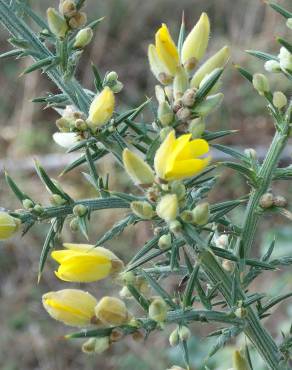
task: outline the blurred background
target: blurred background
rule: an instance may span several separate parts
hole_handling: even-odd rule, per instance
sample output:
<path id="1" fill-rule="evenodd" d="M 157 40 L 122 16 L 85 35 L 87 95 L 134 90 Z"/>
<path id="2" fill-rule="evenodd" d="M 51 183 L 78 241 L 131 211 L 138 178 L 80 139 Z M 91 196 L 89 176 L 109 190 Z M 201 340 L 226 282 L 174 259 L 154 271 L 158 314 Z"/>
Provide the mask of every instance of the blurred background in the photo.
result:
<path id="1" fill-rule="evenodd" d="M 197 21 L 202 11 L 206 11 L 211 19 L 212 31 L 207 57 L 226 44 L 231 45 L 232 55 L 231 62 L 242 65 L 253 72 L 263 71 L 262 63 L 244 53 L 245 49 L 257 49 L 277 53 L 279 48 L 275 41 L 275 36 L 286 36 L 287 31 L 284 20 L 259 0 L 106 0 L 87 0 L 86 10 L 90 20 L 105 16 L 104 20 L 98 27 L 94 41 L 85 51 L 79 66 L 78 77 L 84 86 L 92 88 L 91 60 L 97 65 L 102 73 L 112 70 L 117 71 L 126 88 L 119 95 L 119 111 L 141 103 L 147 95 L 152 97 L 155 81 L 148 68 L 146 53 L 148 44 L 153 40 L 155 31 L 163 21 L 167 23 L 174 38 L 177 39 L 182 11 L 185 11 L 188 30 Z M 64 341 L 61 336 L 71 330 L 50 319 L 41 306 L 41 295 L 50 290 L 56 290 L 66 287 L 54 275 L 55 264 L 49 259 L 41 283 L 37 284 L 38 260 L 46 230 L 42 227 L 35 226 L 24 238 L 16 237 L 0 246 L 0 369 L 5 370 L 73 370 L 81 369 L 88 370 L 101 368 L 105 370 L 160 370 L 181 363 L 179 350 L 169 349 L 167 342 L 168 334 L 173 327 L 152 336 L 145 343 L 127 339 L 115 345 L 102 356 L 88 357 L 80 351 L 80 341 Z M 33 171 L 33 158 L 38 158 L 51 176 L 58 179 L 73 198 L 91 197 L 95 195 L 78 170 L 57 178 L 66 163 L 72 159 L 56 146 L 52 140 L 57 114 L 52 110 L 30 102 L 34 97 L 44 95 L 51 90 L 56 91 L 44 75 L 35 72 L 25 77 L 17 77 L 32 61 L 23 59 L 18 61 L 12 60 L 0 60 L 0 82 L 1 86 L 0 107 L 0 168 L 6 167 L 10 174 L 34 199 L 47 205 L 49 197 Z M 233 68 L 230 62 L 223 79 L 224 104 L 208 121 L 208 129 L 236 129 L 240 132 L 225 139 L 225 143 L 243 148 L 254 147 L 261 153 L 267 148 L 274 131 L 272 122 L 265 110 L 264 102 Z M 230 343 L 222 353 L 207 361 L 206 357 L 214 341 L 204 336 L 215 327 L 193 324 L 192 329 L 194 336 L 191 342 L 192 370 L 201 370 L 206 363 L 211 370 L 226 370 L 232 366 L 230 354 L 235 343 Z M 274 257 L 291 253 L 292 227 L 290 222 L 278 216 L 264 218 L 254 254 L 262 254 L 276 234 L 277 246 Z M 145 226 L 129 228 L 124 235 L 110 242 L 110 246 L 126 263 L 152 232 Z M 233 199 L 246 193 L 248 189 L 243 179 L 226 169 L 219 178 L 215 189 L 210 196 L 209 201 Z M 268 273 L 256 280 L 255 290 L 284 293 L 291 289 L 292 277 L 287 268 L 275 273 Z M 288 332 L 291 321 L 292 311 L 289 301 L 274 308 L 274 315 L 266 320 L 266 325 L 276 338 L 280 340 L 280 331 Z M 108 230 L 119 215 L 107 211 L 100 216 L 96 214 L 91 229 L 90 241 L 94 243 L 103 230 Z M 2 172 L 0 182 L 0 205 L 9 209 L 20 207 L 7 188 Z M 110 189 L 123 190 L 131 187 L 129 180 L 116 168 L 117 177 L 110 179 Z M 98 297 L 106 293 L 114 294 L 116 290 L 109 282 L 90 285 L 86 288 Z M 58 6 L 57 1 L 30 0 L 32 8 L 44 16 L 47 6 Z M 288 93 L 288 84 L 284 77 L 271 76 L 271 88 Z M 275 185 L 274 192 L 292 198 L 292 186 L 283 182 Z M 0 33 L 0 52 L 10 50 L 6 32 L 2 29 Z M 108 157 L 99 167 L 99 171 L 106 173 L 116 164 Z M 67 229 L 63 232 L 63 241 L 83 241 Z M 243 209 L 237 208 L 233 216 L 239 223 L 242 219 Z M 280 165 L 289 164 L 290 148 Z M 280 4 L 291 9 L 291 1 L 283 0 Z M 257 358 L 255 369 L 266 369 Z"/>

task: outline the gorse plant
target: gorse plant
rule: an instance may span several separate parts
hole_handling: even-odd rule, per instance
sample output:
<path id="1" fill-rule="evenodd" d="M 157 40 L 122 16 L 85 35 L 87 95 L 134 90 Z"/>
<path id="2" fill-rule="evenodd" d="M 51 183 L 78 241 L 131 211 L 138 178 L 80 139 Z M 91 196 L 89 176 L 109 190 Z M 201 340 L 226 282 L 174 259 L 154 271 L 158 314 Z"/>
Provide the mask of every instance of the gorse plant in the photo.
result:
<path id="1" fill-rule="evenodd" d="M 49 254 L 59 265 L 55 276 L 66 282 L 90 283 L 107 278 L 122 286 L 120 297 L 106 296 L 99 300 L 83 290 L 70 288 L 44 294 L 42 303 L 50 316 L 70 326 L 82 328 L 65 338 L 87 338 L 82 348 L 87 353 L 101 353 L 125 336 L 147 337 L 151 331 L 162 330 L 169 324 L 178 325 L 168 338 L 171 346 L 181 346 L 186 368 L 190 369 L 188 347 L 188 341 L 191 335 L 189 324 L 195 321 L 220 323 L 218 330 L 210 334 L 218 338 L 210 356 L 222 348 L 228 340 L 242 334 L 249 340 L 234 354 L 233 367 L 237 370 L 255 369 L 248 349 L 253 346 L 262 357 L 268 369 L 288 369 L 292 343 L 291 333 L 285 333 L 282 342 L 276 342 L 263 325 L 262 320 L 273 306 L 290 297 L 292 293 L 268 298 L 267 294 L 249 292 L 249 286 L 258 275 L 292 264 L 292 256 L 272 259 L 275 242 L 268 246 L 264 256 L 252 257 L 251 253 L 259 221 L 265 213 L 274 212 L 289 216 L 285 198 L 272 193 L 273 180 L 291 180 L 292 167 L 278 168 L 278 162 L 290 135 L 292 102 L 280 91 L 272 92 L 267 77 L 260 73 L 252 74 L 240 66 L 235 67 L 267 103 L 267 110 L 274 120 L 275 134 L 264 160 L 260 163 L 254 150 L 249 148 L 243 153 L 213 141 L 234 133 L 230 130 L 214 132 L 206 128 L 207 116 L 220 106 L 224 95 L 219 91 L 221 75 L 229 58 L 229 48 L 225 46 L 207 60 L 202 61 L 208 45 L 210 28 L 208 15 L 203 13 L 193 29 L 187 34 L 183 20 L 177 45 L 173 40 L 167 27 L 164 23 L 155 34 L 155 43 L 149 46 L 148 57 L 151 70 L 159 83 L 155 88 L 157 103 L 153 122 L 142 122 L 137 119 L 142 111 L 147 109 L 150 99 L 130 110 L 120 113 L 115 101 L 115 94 L 122 92 L 123 86 L 115 72 L 109 72 L 102 79 L 96 66 L 92 66 L 95 91 L 83 88 L 74 77 L 79 58 L 83 50 L 91 41 L 99 20 L 88 23 L 82 0 L 62 0 L 58 9 L 48 8 L 46 21 L 34 12 L 23 0 L 0 0 L 0 21 L 12 35 L 8 42 L 15 48 L 1 55 L 2 58 L 30 56 L 34 61 L 22 74 L 38 70 L 44 71 L 59 89 L 59 93 L 33 99 L 55 109 L 60 116 L 56 123 L 59 131 L 52 136 L 55 142 L 73 152 L 80 152 L 79 158 L 64 168 L 63 175 L 85 164 L 88 170 L 84 174 L 85 178 L 96 191 L 96 198 L 76 200 L 64 191 L 60 183 L 52 179 L 40 163 L 36 162 L 36 172 L 51 195 L 51 205 L 41 205 L 34 197 L 24 193 L 9 175 L 5 175 L 8 184 L 22 205 L 22 210 L 0 212 L 0 238 L 10 238 L 20 227 L 25 234 L 34 224 L 51 222 L 41 253 L 39 268 L 39 280 Z M 101 212 L 105 209 L 125 209 L 125 216 L 93 244 L 63 243 L 63 249 L 54 250 L 65 223 L 69 222 L 72 231 L 80 232 L 86 239 L 92 212 Z M 205 200 L 217 181 L 211 171 L 227 167 L 244 176 L 250 187 L 250 193 L 240 199 L 211 204 Z M 129 226 L 144 222 L 151 223 L 154 236 L 127 261 L 123 261 L 103 245 L 119 235 Z M 109 177 L 104 178 L 97 172 L 96 163 L 105 159 L 112 154 L 125 171 L 139 195 L 123 193 L 109 187 Z M 281 38 L 277 38 L 281 48 L 278 56 L 259 51 L 247 51 L 252 55 L 265 61 L 265 70 L 292 79 L 292 44 Z M 227 214 L 240 204 L 246 206 L 243 224 L 235 224 Z M 210 148 L 216 148 L 235 160 L 213 163 Z M 287 26 L 291 28 L 292 13 L 273 3 L 268 4 L 287 20 Z M 171 291 L 167 289 L 166 279 L 173 275 L 180 280 L 179 289 Z M 143 311 L 139 316 L 127 308 L 127 301 L 131 297 Z M 37 35 L 25 22 L 28 16 L 41 29 Z M 172 370 L 182 368 L 173 365 Z"/>

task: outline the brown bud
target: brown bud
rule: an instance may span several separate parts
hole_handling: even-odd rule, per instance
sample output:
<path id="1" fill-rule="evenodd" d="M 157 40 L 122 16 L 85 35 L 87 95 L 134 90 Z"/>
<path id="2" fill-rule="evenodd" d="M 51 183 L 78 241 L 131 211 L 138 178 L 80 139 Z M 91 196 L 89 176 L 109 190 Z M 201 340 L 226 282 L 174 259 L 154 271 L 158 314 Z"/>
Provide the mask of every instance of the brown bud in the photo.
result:
<path id="1" fill-rule="evenodd" d="M 273 204 L 278 207 L 286 207 L 288 202 L 287 203 L 287 199 L 284 197 L 279 195 L 274 197 Z"/>
<path id="2" fill-rule="evenodd" d="M 78 12 L 72 16 L 69 21 L 69 26 L 73 29 L 79 28 L 85 25 L 87 21 L 87 17 L 86 13 L 82 12 Z"/>
<path id="3" fill-rule="evenodd" d="M 274 197 L 272 193 L 264 193 L 260 199 L 259 203 L 262 208 L 266 209 L 272 207 L 274 203 Z"/>

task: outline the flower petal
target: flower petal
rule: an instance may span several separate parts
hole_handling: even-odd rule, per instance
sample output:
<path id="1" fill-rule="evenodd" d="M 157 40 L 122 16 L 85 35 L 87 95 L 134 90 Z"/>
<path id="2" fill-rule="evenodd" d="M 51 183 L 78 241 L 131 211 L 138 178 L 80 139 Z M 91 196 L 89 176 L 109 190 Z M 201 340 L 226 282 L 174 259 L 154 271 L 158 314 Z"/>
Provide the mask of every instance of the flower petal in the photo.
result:
<path id="1" fill-rule="evenodd" d="M 194 159 L 179 161 L 175 162 L 173 168 L 165 174 L 165 176 L 168 181 L 184 179 L 193 176 L 198 173 L 205 168 L 208 164 L 210 160 L 210 156 L 209 158 L 199 159 Z"/>

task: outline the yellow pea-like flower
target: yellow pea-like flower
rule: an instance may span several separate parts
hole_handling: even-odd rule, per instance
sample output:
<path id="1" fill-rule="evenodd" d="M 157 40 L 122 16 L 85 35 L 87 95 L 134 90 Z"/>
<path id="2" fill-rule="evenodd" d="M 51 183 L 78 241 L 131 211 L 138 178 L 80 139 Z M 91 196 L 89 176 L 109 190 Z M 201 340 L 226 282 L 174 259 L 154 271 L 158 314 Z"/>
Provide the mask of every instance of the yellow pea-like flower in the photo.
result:
<path id="1" fill-rule="evenodd" d="M 118 298 L 106 296 L 101 299 L 98 303 L 95 308 L 95 312 L 96 316 L 103 324 L 115 326 L 116 325 L 121 325 L 125 323 L 129 320 L 129 315 L 128 311 L 124 302 Z"/>
<path id="2" fill-rule="evenodd" d="M 113 91 L 107 86 L 102 90 L 102 92 L 95 97 L 90 106 L 88 119 L 87 122 L 92 129 L 96 129 L 102 126 L 107 123 L 112 116 L 114 111 L 115 99 Z"/>
<path id="3" fill-rule="evenodd" d="M 112 274 L 120 272 L 124 266 L 122 261 L 113 253 L 107 249 L 87 244 L 82 244 L 64 243 L 63 246 L 67 249 L 63 250 L 53 251 L 51 255 L 53 259 L 57 261 L 60 265 L 58 269 L 55 273 L 58 278 L 64 281 L 75 282 L 92 282 L 101 280 Z"/>
<path id="4" fill-rule="evenodd" d="M 209 150 L 209 144 L 203 139 L 198 139 L 190 140 L 192 135 L 190 134 L 186 134 L 182 135 L 178 138 L 175 137 L 175 132 L 171 131 L 165 139 L 155 154 L 154 165 L 156 173 L 161 180 L 170 181 L 178 180 L 190 177 L 196 174 L 202 170 L 208 165 L 210 158 L 199 158 L 203 155 L 207 154 Z"/>
<path id="5" fill-rule="evenodd" d="M 12 237 L 15 232 L 17 231 L 18 227 L 19 224 L 17 219 L 11 216 L 6 212 L 0 212 L 0 240 L 8 239 L 8 238 Z"/>
<path id="6" fill-rule="evenodd" d="M 199 87 L 200 84 L 203 79 L 214 70 L 217 68 L 222 68 L 227 62 L 230 56 L 230 50 L 228 46 L 225 46 L 222 48 L 205 62 L 195 73 L 191 81 L 191 87 Z"/>
<path id="7" fill-rule="evenodd" d="M 90 325 L 91 321 L 95 316 L 95 312 L 94 309 L 98 301 L 92 295 L 87 292 L 81 290 L 75 289 L 65 289 L 59 291 L 49 292 L 43 295 L 42 300 L 44 307 L 51 317 L 58 321 L 60 321 L 67 325 L 79 327 L 86 326 Z"/>
<path id="8" fill-rule="evenodd" d="M 201 17 L 194 27 L 185 40 L 182 48 L 181 57 L 183 64 L 187 70 L 192 70 L 201 59 L 204 55 L 208 44 L 210 29 L 210 24 L 208 16 L 206 13 L 202 13 Z"/>
<path id="9" fill-rule="evenodd" d="M 155 38 L 155 45 L 157 53 L 160 59 L 166 67 L 170 74 L 174 76 L 176 72 L 176 68 L 179 64 L 179 56 L 177 48 L 170 34 L 166 24 L 162 24 L 162 25 L 156 33 Z"/>
<path id="10" fill-rule="evenodd" d="M 171 83 L 173 79 L 173 76 L 172 76 L 167 68 L 159 57 L 156 49 L 154 45 L 150 44 L 148 48 L 148 59 L 151 71 L 157 79 L 158 81 L 164 85 L 167 85 Z"/>

